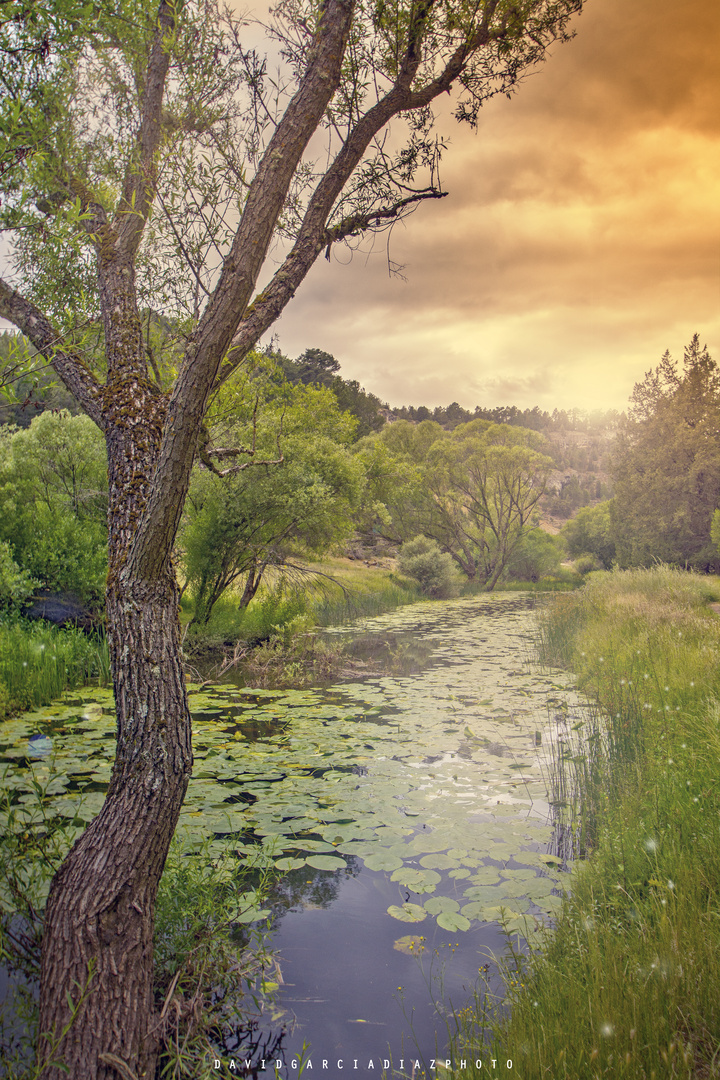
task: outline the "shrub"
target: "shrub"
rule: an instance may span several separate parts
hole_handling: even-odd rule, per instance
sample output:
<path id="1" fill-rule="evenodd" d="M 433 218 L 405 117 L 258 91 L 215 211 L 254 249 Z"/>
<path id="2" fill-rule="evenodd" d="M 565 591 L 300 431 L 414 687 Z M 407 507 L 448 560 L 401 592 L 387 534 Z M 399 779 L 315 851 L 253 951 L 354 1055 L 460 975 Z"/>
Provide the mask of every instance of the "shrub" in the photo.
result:
<path id="1" fill-rule="evenodd" d="M 602 569 L 610 569 L 615 561 L 616 550 L 611 517 L 611 501 L 605 501 L 594 506 L 581 509 L 563 528 L 562 533 L 570 557 L 577 557 L 590 554 L 596 557 Z"/>
<path id="2" fill-rule="evenodd" d="M 436 542 L 423 536 L 419 536 L 402 544 L 398 554 L 398 566 L 401 572 L 417 582 L 423 594 L 436 599 L 454 596 L 457 592 L 457 585 L 451 555 L 442 552 Z"/>
<path id="3" fill-rule="evenodd" d="M 520 541 L 510 555 L 503 575 L 505 579 L 536 582 L 542 578 L 555 573 L 559 568 L 562 555 L 561 541 L 539 528 L 532 528 L 523 531 Z"/>
<path id="4" fill-rule="evenodd" d="M 574 563 L 574 570 L 583 577 L 593 571 L 602 569 L 602 563 L 594 554 L 586 553 L 579 556 Z"/>
<path id="5" fill-rule="evenodd" d="M 6 609 L 13 609 L 19 607 L 22 603 L 31 594 L 37 583 L 26 571 L 22 570 L 14 560 L 11 546 L 6 542 L 0 540 L 0 608 Z"/>

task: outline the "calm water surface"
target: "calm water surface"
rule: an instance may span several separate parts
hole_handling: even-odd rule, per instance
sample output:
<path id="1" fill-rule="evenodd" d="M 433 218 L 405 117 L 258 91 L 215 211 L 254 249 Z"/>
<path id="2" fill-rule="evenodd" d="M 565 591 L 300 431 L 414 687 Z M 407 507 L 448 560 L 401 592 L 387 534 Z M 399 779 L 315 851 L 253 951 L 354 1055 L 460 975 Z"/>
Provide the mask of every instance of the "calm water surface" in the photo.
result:
<path id="1" fill-rule="evenodd" d="M 552 918 L 566 877 L 558 854 L 546 794 L 547 758 L 555 714 L 571 720 L 584 708 L 568 677 L 533 666 L 534 597 L 523 594 L 500 595 L 414 606 L 327 632 L 346 638 L 355 656 L 372 662 L 373 675 L 313 690 L 255 690 L 233 686 L 204 687 L 191 693 L 196 764 L 179 830 L 189 845 L 211 836 L 217 853 L 231 849 L 241 861 L 262 858 L 282 871 L 269 902 L 282 981 L 274 1004 L 253 1020 L 253 1030 L 226 1045 L 222 1059 L 280 1061 L 287 1076 L 298 1075 L 293 1063 L 303 1052 L 321 1074 L 323 1059 L 347 1069 L 380 1075 L 384 1059 L 411 1072 L 411 1061 L 443 1056 L 447 1040 L 446 1009 L 465 1005 L 483 968 L 502 953 L 501 908 L 509 931 L 531 937 Z M 4 781 L 22 793 L 28 771 L 51 788 L 53 811 L 75 821 L 78 829 L 99 810 L 109 776 L 114 728 L 110 693 L 100 690 L 0 725 L 0 762 L 9 768 Z M 51 754 L 36 751 L 38 735 L 51 741 Z"/>
<path id="2" fill-rule="evenodd" d="M 291 1059 L 308 1052 L 316 1066 L 326 1057 L 368 1071 L 368 1062 L 429 1060 L 446 1052 L 448 1003 L 460 1009 L 470 998 L 481 968 L 504 949 L 505 939 L 497 921 L 502 905 L 513 928 L 531 935 L 550 920 L 563 884 L 546 795 L 549 718 L 558 708 L 579 713 L 583 705 L 566 676 L 541 671 L 531 663 L 536 619 L 533 596 L 513 594 L 439 604 L 421 604 L 329 632 L 349 638 L 353 655 L 386 665 L 388 674 L 325 688 L 317 702 L 361 712 L 313 722 L 327 729 L 315 742 L 320 758 L 308 791 L 307 774 L 275 780 L 289 801 L 299 793 L 303 804 L 309 792 L 313 805 L 297 826 L 302 855 L 302 835 L 329 842 L 346 864 L 333 871 L 308 872 L 308 865 L 291 870 L 278 891 L 273 947 L 279 951 L 283 981 L 277 1003 L 283 1014 L 276 1022 L 260 1021 L 257 1036 L 292 1072 Z M 286 754 L 311 739 L 303 720 L 285 729 Z M 418 922 L 401 922 L 402 913 L 420 917 Z M 308 823 L 307 815 L 323 823 L 318 830 Z"/>

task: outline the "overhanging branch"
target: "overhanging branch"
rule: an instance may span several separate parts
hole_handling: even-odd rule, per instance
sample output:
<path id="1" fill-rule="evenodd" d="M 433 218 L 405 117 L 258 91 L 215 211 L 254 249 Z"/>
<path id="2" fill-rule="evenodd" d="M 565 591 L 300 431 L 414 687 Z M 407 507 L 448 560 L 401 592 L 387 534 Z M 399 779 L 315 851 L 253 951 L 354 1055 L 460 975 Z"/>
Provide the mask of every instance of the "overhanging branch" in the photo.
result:
<path id="1" fill-rule="evenodd" d="M 358 213 L 347 217 L 330 229 L 326 230 L 324 237 L 326 244 L 326 257 L 329 258 L 329 254 L 332 244 L 347 237 L 371 230 L 383 223 L 395 220 L 402 216 L 404 211 L 412 205 L 430 199 L 438 199 L 446 197 L 449 193 L 433 188 L 417 192 L 398 201 L 391 206 L 367 213 Z"/>
<path id="2" fill-rule="evenodd" d="M 31 302 L 0 278 L 0 315 L 15 325 L 31 342 L 38 352 L 47 358 L 55 371 L 69 391 L 74 395 L 87 415 L 104 431 L 105 423 L 102 401 L 102 388 L 87 368 L 78 353 L 62 346 L 62 339 L 46 316 Z"/>

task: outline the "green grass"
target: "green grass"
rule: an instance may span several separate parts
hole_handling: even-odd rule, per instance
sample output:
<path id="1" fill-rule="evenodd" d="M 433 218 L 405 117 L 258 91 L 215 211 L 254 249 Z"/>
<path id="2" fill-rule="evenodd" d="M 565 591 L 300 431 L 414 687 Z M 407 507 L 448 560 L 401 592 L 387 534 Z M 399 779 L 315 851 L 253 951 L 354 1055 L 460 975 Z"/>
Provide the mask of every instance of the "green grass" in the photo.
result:
<path id="1" fill-rule="evenodd" d="M 92 683 L 105 686 L 110 680 L 108 649 L 105 639 L 100 637 L 89 637 L 80 630 L 70 629 L 57 629 L 45 623 L 27 621 L 19 619 L 0 620 L 0 717 L 48 703 L 68 689 Z"/>
<path id="2" fill-rule="evenodd" d="M 338 558 L 307 564 L 302 575 L 289 582 L 275 581 L 270 575 L 245 611 L 238 610 L 238 595 L 228 591 L 215 605 L 209 622 L 203 627 L 190 626 L 186 644 L 209 647 L 243 641 L 251 645 L 279 638 L 288 643 L 294 637 L 316 626 L 336 625 L 359 617 L 376 615 L 421 599 L 416 584 L 388 570 Z M 186 596 L 183 600 L 184 622 L 191 617 L 192 599 Z"/>
<path id="3" fill-rule="evenodd" d="M 550 609 L 541 636 L 545 661 L 574 669 L 583 688 L 601 704 L 606 719 L 601 730 L 596 717 L 587 733 L 577 732 L 571 753 L 557 755 L 555 779 L 592 808 L 583 820 L 589 859 L 575 863 L 571 889 L 556 927 L 529 956 L 511 945 L 503 963 L 508 993 L 502 1003 L 481 988 L 472 1006 L 456 1014 L 455 1055 L 479 1049 L 489 1033 L 492 1057 L 513 1058 L 515 1074 L 525 1079 L 582 1080 L 720 1076 L 720 619 L 707 606 L 720 596 L 719 581 L 664 568 L 593 575 L 581 592 L 559 598 Z M 577 763 L 603 735 L 591 770 Z"/>
<path id="4" fill-rule="evenodd" d="M 369 566 L 347 560 L 335 559 L 316 567 L 334 579 L 337 585 L 320 579 L 311 601 L 311 610 L 317 626 L 337 625 L 361 617 L 371 617 L 423 599 L 416 583 L 396 572 L 377 566 Z"/>

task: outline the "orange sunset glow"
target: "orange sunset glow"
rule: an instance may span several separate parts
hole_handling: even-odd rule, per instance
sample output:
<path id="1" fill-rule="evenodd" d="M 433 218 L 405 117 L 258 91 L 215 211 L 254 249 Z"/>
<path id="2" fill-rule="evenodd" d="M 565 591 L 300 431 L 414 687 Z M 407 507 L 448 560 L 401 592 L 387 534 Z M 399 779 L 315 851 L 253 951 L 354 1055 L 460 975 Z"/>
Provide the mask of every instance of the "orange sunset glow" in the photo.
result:
<path id="1" fill-rule="evenodd" d="M 342 372 L 392 404 L 538 405 L 542 408 L 624 408 L 634 383 L 669 349 L 678 359 L 694 331 L 720 361 L 720 83 L 717 54 L 720 37 L 720 6 L 705 0 L 590 0 L 575 24 L 577 36 L 524 82 L 513 99 L 497 98 L 483 108 L 477 133 L 443 116 L 438 125 L 450 139 L 441 176 L 447 199 L 423 206 L 388 237 L 362 243 L 355 251 L 340 247 L 313 269 L 275 329 L 279 349 L 293 357 L 311 345 L 332 352 L 341 363 Z M 388 254 L 404 277 L 388 275 Z"/>

